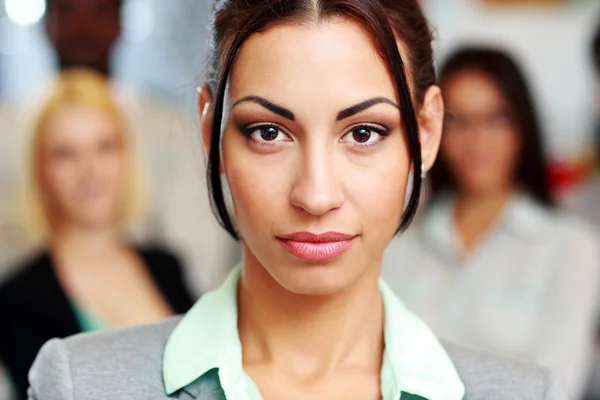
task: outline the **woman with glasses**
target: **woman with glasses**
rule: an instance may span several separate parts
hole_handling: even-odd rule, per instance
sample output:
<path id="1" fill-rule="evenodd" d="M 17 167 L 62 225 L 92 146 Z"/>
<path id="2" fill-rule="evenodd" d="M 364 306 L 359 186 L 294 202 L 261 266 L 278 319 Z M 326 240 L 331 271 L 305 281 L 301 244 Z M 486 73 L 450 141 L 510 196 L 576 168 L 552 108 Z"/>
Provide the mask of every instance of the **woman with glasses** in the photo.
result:
<path id="1" fill-rule="evenodd" d="M 585 385 L 592 350 L 600 261 L 595 233 L 573 218 L 560 212 L 554 206 L 549 187 L 539 128 L 530 94 L 523 75 L 510 56 L 501 51 L 484 48 L 465 48 L 452 55 L 442 68 L 440 84 L 445 102 L 446 111 L 439 159 L 430 174 L 430 204 L 420 223 L 403 238 L 392 242 L 385 257 L 383 275 L 399 296 L 443 338 L 468 347 L 523 359 L 553 368 L 564 377 L 574 398 L 578 398 Z"/>

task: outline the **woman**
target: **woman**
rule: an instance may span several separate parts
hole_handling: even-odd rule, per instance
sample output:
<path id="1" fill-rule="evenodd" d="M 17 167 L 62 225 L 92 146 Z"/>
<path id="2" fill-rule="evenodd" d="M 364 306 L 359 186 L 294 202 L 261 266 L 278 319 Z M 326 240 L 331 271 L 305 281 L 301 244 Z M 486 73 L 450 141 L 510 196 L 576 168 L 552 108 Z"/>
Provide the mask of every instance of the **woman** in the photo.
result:
<path id="1" fill-rule="evenodd" d="M 430 30 L 416 0 L 288 0 L 222 1 L 215 3 L 208 74 L 199 101 L 203 131 L 209 159 L 208 174 L 215 212 L 228 233 L 242 240 L 244 259 L 220 289 L 205 296 L 180 320 L 174 319 L 158 324 L 91 337 L 80 337 L 46 344 L 31 372 L 30 399 L 236 399 L 419 399 L 454 400 L 466 398 L 562 398 L 559 386 L 543 370 L 519 364 L 497 362 L 440 344 L 426 326 L 404 308 L 384 283 L 377 282 L 384 248 L 398 230 L 408 226 L 419 202 L 420 172 L 433 164 L 441 132 L 443 104 L 434 76 Z M 403 208 L 405 192 L 411 171 L 417 171 L 407 205 Z M 223 180 L 228 183 L 230 197 L 224 194 Z M 500 374 L 494 368 L 511 366 Z M 473 363 L 478 365 L 477 377 L 472 372 Z"/>
<path id="2" fill-rule="evenodd" d="M 50 339 L 103 328 L 127 326 L 162 319 L 170 315 L 187 311 L 193 303 L 182 282 L 181 267 L 173 254 L 157 248 L 136 248 L 125 242 L 123 229 L 142 209 L 142 187 L 123 119 L 112 99 L 108 83 L 96 73 L 75 69 L 59 76 L 35 121 L 31 141 L 24 197 L 26 223 L 30 231 L 38 238 L 46 249 L 17 268 L 17 273 L 0 287 L 0 357 L 6 365 L 22 397 L 26 397 L 28 371 L 42 345 Z"/>
<path id="3" fill-rule="evenodd" d="M 465 346 L 520 358 L 551 367 L 564 376 L 574 399 L 582 394 L 588 371 L 588 362 L 591 355 L 597 292 L 599 257 L 595 233 L 554 208 L 548 185 L 539 129 L 531 99 L 522 74 L 513 60 L 501 51 L 482 48 L 466 48 L 451 56 L 441 71 L 441 87 L 447 109 L 439 161 L 431 172 L 431 204 L 418 229 L 390 246 L 384 264 L 384 276 L 399 296 L 443 338 Z"/>

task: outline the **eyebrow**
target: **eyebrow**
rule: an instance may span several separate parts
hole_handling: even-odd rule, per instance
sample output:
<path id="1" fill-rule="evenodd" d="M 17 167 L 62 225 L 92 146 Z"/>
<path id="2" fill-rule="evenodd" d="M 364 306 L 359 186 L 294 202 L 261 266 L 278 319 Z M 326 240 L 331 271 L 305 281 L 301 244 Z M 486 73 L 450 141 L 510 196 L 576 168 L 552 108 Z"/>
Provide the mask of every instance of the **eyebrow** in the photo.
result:
<path id="1" fill-rule="evenodd" d="M 385 97 L 374 97 L 376 98 L 371 98 L 347 108 L 339 112 L 336 118 L 336 122 L 350 117 L 366 110 L 378 104 L 389 104 L 399 109 L 399 106 L 391 100 Z M 233 104 L 232 108 L 244 102 L 252 102 L 258 104 L 272 112 L 285 118 L 291 121 L 295 121 L 295 116 L 293 112 L 262 97 L 253 95 L 249 95 L 238 100 Z"/>
<path id="2" fill-rule="evenodd" d="M 253 102 L 260 105 L 265 108 L 274 113 L 282 117 L 291 121 L 295 121 L 295 117 L 293 112 L 262 97 L 258 96 L 251 95 L 242 98 L 238 100 L 233 104 L 232 108 L 243 102 Z"/>
<path id="3" fill-rule="evenodd" d="M 389 99 L 385 97 L 376 97 L 364 101 L 355 105 L 349 107 L 339 112 L 336 119 L 338 121 L 345 119 L 364 111 L 378 104 L 383 104 L 381 103 L 389 104 L 399 109 L 399 107 L 396 103 Z"/>

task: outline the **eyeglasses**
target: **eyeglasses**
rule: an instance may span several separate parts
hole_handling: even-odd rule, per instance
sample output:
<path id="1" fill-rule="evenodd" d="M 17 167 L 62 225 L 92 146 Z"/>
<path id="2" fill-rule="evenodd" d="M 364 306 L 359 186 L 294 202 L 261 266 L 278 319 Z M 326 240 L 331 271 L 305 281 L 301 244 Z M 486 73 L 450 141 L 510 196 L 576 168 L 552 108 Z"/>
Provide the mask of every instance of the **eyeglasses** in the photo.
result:
<path id="1" fill-rule="evenodd" d="M 447 133 L 453 133 L 470 132 L 477 129 L 493 132 L 501 132 L 507 129 L 512 129 L 517 125 L 514 116 L 510 113 L 506 111 L 494 111 L 492 112 L 468 115 L 452 112 L 447 112 L 444 121 L 444 131 Z"/>

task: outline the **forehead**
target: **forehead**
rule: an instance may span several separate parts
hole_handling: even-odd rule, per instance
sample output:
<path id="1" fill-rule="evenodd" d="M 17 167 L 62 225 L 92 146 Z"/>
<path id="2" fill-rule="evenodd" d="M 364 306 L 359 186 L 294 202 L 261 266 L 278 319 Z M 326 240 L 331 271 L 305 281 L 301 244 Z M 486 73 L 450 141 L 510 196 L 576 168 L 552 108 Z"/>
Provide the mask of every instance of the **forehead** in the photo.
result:
<path id="1" fill-rule="evenodd" d="M 456 73 L 449 77 L 442 87 L 445 101 L 448 108 L 455 110 L 476 111 L 486 111 L 490 109 L 502 107 L 506 105 L 507 101 L 499 85 L 487 74 L 476 69 L 467 69 Z"/>
<path id="2" fill-rule="evenodd" d="M 65 105 L 56 110 L 49 118 L 44 128 L 44 142 L 49 144 L 60 143 L 81 144 L 111 135 L 117 135 L 117 127 L 115 121 L 107 114 L 101 111 L 88 107 L 77 105 Z"/>
<path id="3" fill-rule="evenodd" d="M 264 32 L 251 36 L 242 47 L 232 71 L 231 80 L 231 95 L 233 99 L 250 94 L 259 95 L 281 100 L 284 104 L 300 107 L 307 104 L 314 106 L 351 103 L 375 96 L 386 96 L 393 100 L 397 99 L 393 81 L 384 62 L 378 54 L 370 37 L 358 23 L 349 20 L 336 19 L 318 24 L 280 24 Z"/>

